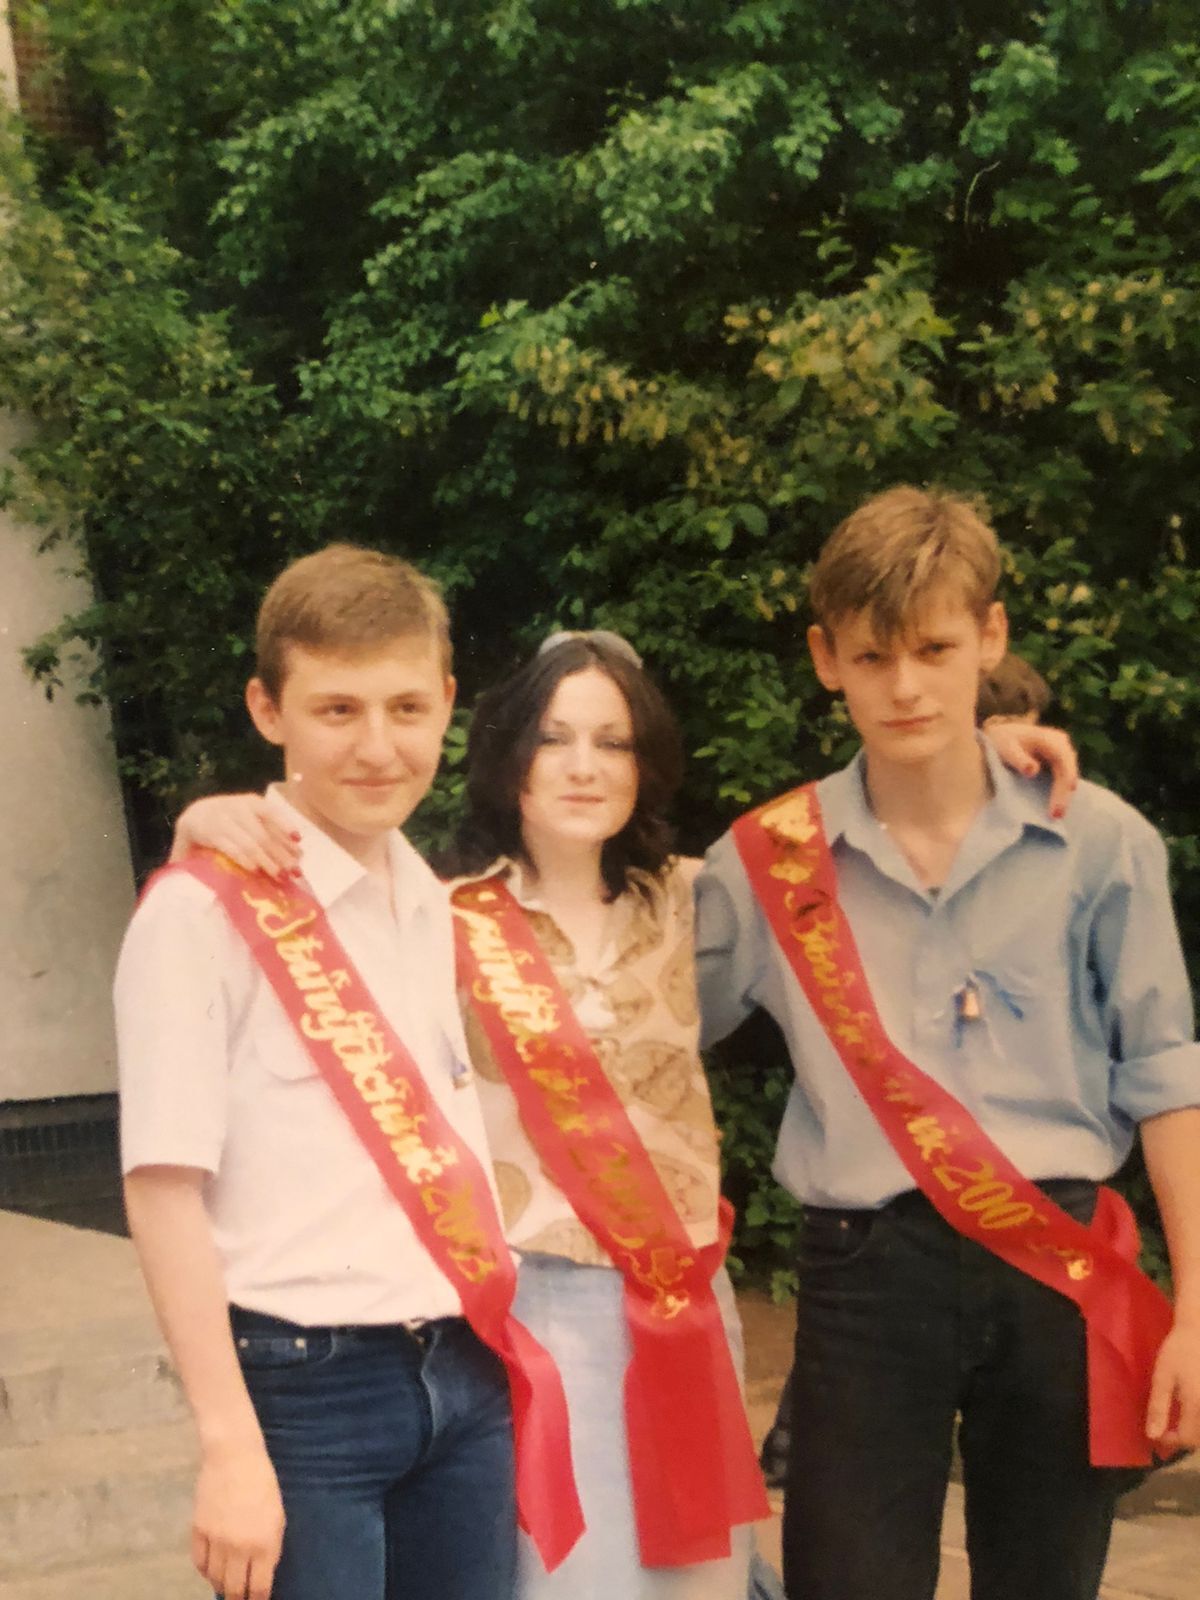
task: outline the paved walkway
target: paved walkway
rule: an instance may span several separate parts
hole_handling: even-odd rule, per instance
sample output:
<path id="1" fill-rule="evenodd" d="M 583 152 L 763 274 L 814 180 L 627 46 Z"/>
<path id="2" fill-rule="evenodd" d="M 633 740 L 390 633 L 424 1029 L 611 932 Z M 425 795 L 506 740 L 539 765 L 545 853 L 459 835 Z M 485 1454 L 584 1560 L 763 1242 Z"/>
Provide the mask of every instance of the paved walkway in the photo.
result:
<path id="1" fill-rule="evenodd" d="M 0 1211 L 0 1349 L 17 1350 L 46 1331 L 65 1341 L 73 1327 L 87 1340 L 97 1324 L 140 1323 L 150 1317 L 128 1240 Z M 1114 1537 L 1101 1600 L 1200 1600 L 1200 1456 L 1162 1473 L 1124 1502 Z M 791 1310 L 772 1305 L 765 1296 L 751 1293 L 740 1296 L 747 1337 L 747 1392 L 752 1424 L 759 1439 L 769 1426 L 791 1353 Z M 951 1486 L 943 1534 L 943 1565 L 936 1600 L 968 1600 L 969 1584 L 962 1529 L 961 1488 Z M 778 1516 L 760 1530 L 765 1554 L 779 1563 Z M 53 1588 L 53 1600 L 85 1600 L 61 1584 Z M 99 1586 L 87 1589 L 88 1600 L 98 1600 Z M 0 1577 L 0 1597 L 6 1597 L 7 1583 Z M 160 1582 L 155 1600 L 168 1592 Z"/>

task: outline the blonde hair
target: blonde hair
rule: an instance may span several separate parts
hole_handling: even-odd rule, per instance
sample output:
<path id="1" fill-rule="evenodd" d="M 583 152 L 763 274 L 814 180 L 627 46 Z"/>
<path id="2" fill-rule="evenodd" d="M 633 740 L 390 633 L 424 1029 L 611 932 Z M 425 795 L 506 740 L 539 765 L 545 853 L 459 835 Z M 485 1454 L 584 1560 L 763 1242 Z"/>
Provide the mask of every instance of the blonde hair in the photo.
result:
<path id="1" fill-rule="evenodd" d="M 827 631 L 850 614 L 867 612 L 877 636 L 886 641 L 904 630 L 937 589 L 951 588 L 981 620 L 994 599 L 1002 565 L 996 535 L 967 499 L 945 492 L 900 484 L 866 501 L 838 526 L 822 548 L 810 577 L 810 600 L 816 621 Z"/>
<path id="2" fill-rule="evenodd" d="M 256 631 L 256 672 L 270 696 L 277 702 L 287 674 L 287 647 L 294 644 L 310 650 L 354 654 L 404 638 L 426 636 L 438 652 L 445 674 L 451 671 L 451 649 L 448 613 L 438 586 L 409 563 L 397 557 L 345 543 L 335 543 L 291 563 L 270 585 L 259 608 Z"/>

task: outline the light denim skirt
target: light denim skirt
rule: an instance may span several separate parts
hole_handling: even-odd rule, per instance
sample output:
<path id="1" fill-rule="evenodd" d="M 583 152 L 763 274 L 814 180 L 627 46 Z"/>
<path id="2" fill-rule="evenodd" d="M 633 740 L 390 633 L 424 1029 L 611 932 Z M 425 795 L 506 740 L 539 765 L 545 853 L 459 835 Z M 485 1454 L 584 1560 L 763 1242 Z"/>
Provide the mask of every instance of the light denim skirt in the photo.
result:
<path id="1" fill-rule="evenodd" d="M 517 1600 L 746 1600 L 753 1543 L 752 1527 L 734 1529 L 729 1558 L 680 1568 L 644 1568 L 639 1561 L 624 1418 L 624 1375 L 631 1353 L 624 1313 L 622 1279 L 614 1268 L 579 1266 L 560 1257 L 533 1254 L 522 1257 L 514 1311 L 555 1360 L 562 1376 L 570 1417 L 572 1452 L 587 1531 L 553 1574 L 547 1574 L 530 1540 L 521 1535 Z M 721 1268 L 713 1281 L 739 1379 L 745 1365 L 741 1327 L 728 1274 Z"/>

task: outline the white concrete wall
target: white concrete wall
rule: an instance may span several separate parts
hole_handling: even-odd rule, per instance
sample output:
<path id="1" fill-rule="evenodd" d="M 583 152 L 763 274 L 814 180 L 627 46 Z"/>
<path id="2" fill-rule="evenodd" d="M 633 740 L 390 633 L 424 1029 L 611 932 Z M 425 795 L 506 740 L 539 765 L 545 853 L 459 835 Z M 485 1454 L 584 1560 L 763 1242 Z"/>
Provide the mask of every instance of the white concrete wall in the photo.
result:
<path id="1" fill-rule="evenodd" d="M 16 70 L 9 18 L 9 6 L 6 0 L 0 0 L 0 81 L 0 92 L 8 103 L 15 103 Z"/>
<path id="2" fill-rule="evenodd" d="M 106 711 L 76 705 L 70 686 L 50 703 L 24 673 L 20 649 L 89 598 L 85 580 L 63 575 L 64 557 L 37 553 L 37 535 L 0 512 L 0 1017 L 0 1102 L 111 1091 L 116 1083 L 110 997 L 112 969 L 134 896 L 129 849 Z M 0 414 L 0 459 L 19 437 L 12 418 Z"/>
<path id="3" fill-rule="evenodd" d="M 109 1091 L 115 1087 L 115 1056 L 110 999 L 112 967 L 134 895 L 129 850 L 106 712 L 77 705 L 69 688 L 52 702 L 24 674 L 20 649 L 88 600 L 87 582 L 64 574 L 65 556 L 37 553 L 38 535 L 0 511 L 0 1018 L 0 1102 Z M 6 5 L 0 0 L 0 92 L 12 99 L 15 77 Z M 0 464 L 22 436 L 21 423 L 0 412 Z"/>

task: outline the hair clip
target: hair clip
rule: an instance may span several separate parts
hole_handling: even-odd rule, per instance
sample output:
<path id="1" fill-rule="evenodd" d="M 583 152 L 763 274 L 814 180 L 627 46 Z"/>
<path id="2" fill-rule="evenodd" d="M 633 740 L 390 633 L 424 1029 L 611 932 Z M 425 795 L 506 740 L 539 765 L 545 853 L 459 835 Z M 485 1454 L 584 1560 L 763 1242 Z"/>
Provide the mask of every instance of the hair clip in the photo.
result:
<path id="1" fill-rule="evenodd" d="M 625 638 L 613 631 L 605 629 L 590 630 L 558 630 L 550 634 L 539 647 L 537 653 L 539 657 L 567 642 L 577 639 L 603 646 L 640 668 L 643 664 L 641 657 Z"/>

